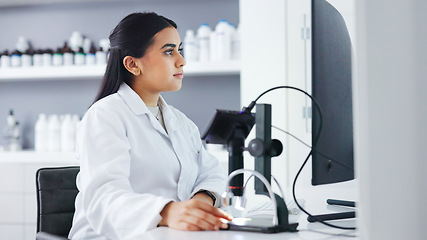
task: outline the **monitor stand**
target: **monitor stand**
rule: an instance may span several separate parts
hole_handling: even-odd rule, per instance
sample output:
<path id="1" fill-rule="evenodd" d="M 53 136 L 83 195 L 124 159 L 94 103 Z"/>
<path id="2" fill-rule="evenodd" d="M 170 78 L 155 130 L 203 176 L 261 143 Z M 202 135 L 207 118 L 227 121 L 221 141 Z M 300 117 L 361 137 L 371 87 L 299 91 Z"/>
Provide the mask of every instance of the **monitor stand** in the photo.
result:
<path id="1" fill-rule="evenodd" d="M 318 215 L 308 216 L 307 219 L 310 222 L 318 222 L 319 220 L 324 221 L 333 220 L 337 220 L 355 218 L 355 215 L 356 217 L 355 211 L 350 211 L 348 212 L 337 213 Z M 354 205 L 356 205 L 354 201 L 348 201 L 331 199 L 327 199 L 327 203 L 330 205 L 334 205 L 350 207 L 357 207 Z"/>

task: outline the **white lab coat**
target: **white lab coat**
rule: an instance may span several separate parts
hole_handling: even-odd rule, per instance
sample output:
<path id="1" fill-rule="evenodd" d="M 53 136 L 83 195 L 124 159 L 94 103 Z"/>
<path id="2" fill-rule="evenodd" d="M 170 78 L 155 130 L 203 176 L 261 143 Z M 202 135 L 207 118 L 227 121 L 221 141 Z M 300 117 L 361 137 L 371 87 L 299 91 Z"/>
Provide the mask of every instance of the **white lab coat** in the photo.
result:
<path id="1" fill-rule="evenodd" d="M 141 99 L 128 85 L 122 84 L 118 92 L 102 99 L 94 104 L 87 112 L 78 128 L 76 156 L 80 163 L 81 168 L 77 180 L 77 185 L 80 192 L 77 196 L 75 205 L 76 209 L 69 238 L 74 239 L 134 239 L 148 230 L 156 228 L 161 219 L 160 212 L 169 201 L 189 200 L 199 189 L 204 189 L 220 194 L 225 190 L 225 181 L 226 175 L 217 160 L 204 149 L 197 126 L 181 112 L 171 106 L 167 105 L 163 98 L 159 100 L 162 110 L 167 133 Z"/>

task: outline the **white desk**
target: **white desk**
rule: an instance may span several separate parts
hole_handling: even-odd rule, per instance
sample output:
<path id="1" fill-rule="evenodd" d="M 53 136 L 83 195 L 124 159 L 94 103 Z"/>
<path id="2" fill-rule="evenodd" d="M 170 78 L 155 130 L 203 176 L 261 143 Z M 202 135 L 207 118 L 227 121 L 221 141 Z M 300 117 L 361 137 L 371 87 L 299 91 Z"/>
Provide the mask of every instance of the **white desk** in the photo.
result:
<path id="1" fill-rule="evenodd" d="M 282 233 L 269 234 L 237 231 L 215 231 L 193 232 L 175 230 L 165 227 L 161 227 L 148 232 L 137 239 L 152 240 L 162 239 L 185 240 L 191 239 L 210 240 L 274 240 L 278 239 L 283 240 L 305 239 L 307 240 L 344 239 L 359 240 L 358 231 L 350 230 L 343 230 L 331 228 L 319 223 L 308 223 L 306 214 L 290 215 L 290 221 L 299 222 L 298 228 L 299 232 L 293 233 L 288 232 Z M 310 211 L 314 214 L 320 214 L 327 213 L 348 211 L 348 208 L 336 206 L 328 206 L 325 201 L 331 197 L 347 199 L 356 199 L 355 188 L 340 188 L 314 187 L 303 191 L 298 195 L 306 200 L 306 209 Z M 352 227 L 356 226 L 356 219 L 348 219 L 346 220 L 328 222 L 341 226 L 348 227 Z"/>
<path id="2" fill-rule="evenodd" d="M 137 239 L 151 240 L 166 239 L 181 240 L 197 239 L 204 240 L 274 240 L 278 239 L 282 240 L 305 239 L 323 239 L 360 239 L 357 237 L 345 237 L 348 236 L 353 236 L 357 235 L 357 231 L 352 231 L 333 229 L 326 227 L 317 223 L 315 224 L 309 223 L 311 224 L 301 224 L 298 228 L 300 231 L 296 233 L 287 233 L 289 232 L 270 234 L 236 231 L 210 231 L 196 232 L 180 231 L 165 227 L 161 227 L 148 232 L 139 238 Z M 349 220 L 345 225 L 349 226 L 354 225 L 355 220 Z"/>

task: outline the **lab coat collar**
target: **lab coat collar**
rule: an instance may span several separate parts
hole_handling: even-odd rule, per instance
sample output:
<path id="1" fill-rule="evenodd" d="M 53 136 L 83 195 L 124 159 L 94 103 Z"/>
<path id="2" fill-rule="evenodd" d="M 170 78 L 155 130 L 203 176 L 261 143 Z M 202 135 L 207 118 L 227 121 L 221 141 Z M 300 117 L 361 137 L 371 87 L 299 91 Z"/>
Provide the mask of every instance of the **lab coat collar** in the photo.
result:
<path id="1" fill-rule="evenodd" d="M 122 83 L 117 93 L 120 95 L 127 105 L 135 115 L 150 114 L 149 109 L 137 93 L 129 86 L 125 83 Z M 159 101 L 160 109 L 161 107 L 166 128 L 169 134 L 173 133 L 179 126 L 177 119 L 171 107 L 165 101 L 161 95 Z M 167 135 L 160 123 L 156 122 L 159 124 L 153 124 L 154 127 L 161 132 Z"/>
<path id="2" fill-rule="evenodd" d="M 139 115 L 144 114 L 149 112 L 149 110 L 143 101 L 137 93 L 129 86 L 125 83 L 122 83 L 118 91 L 117 92 L 122 98 L 125 102 L 126 104 L 131 110 L 135 115 Z"/>

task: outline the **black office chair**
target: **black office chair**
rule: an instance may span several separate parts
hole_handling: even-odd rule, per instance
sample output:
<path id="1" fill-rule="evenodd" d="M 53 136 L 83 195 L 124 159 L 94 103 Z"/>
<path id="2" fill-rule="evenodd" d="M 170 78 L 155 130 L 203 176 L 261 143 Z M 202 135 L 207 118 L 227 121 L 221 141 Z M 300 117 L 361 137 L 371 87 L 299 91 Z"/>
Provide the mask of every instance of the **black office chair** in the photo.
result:
<path id="1" fill-rule="evenodd" d="M 75 199 L 78 192 L 76 185 L 76 177 L 81 168 L 77 166 L 72 166 L 70 167 L 44 168 L 39 169 L 36 173 L 37 205 L 37 229 L 36 240 L 51 240 L 68 239 L 67 237 L 72 225 L 72 221 L 75 210 Z"/>

